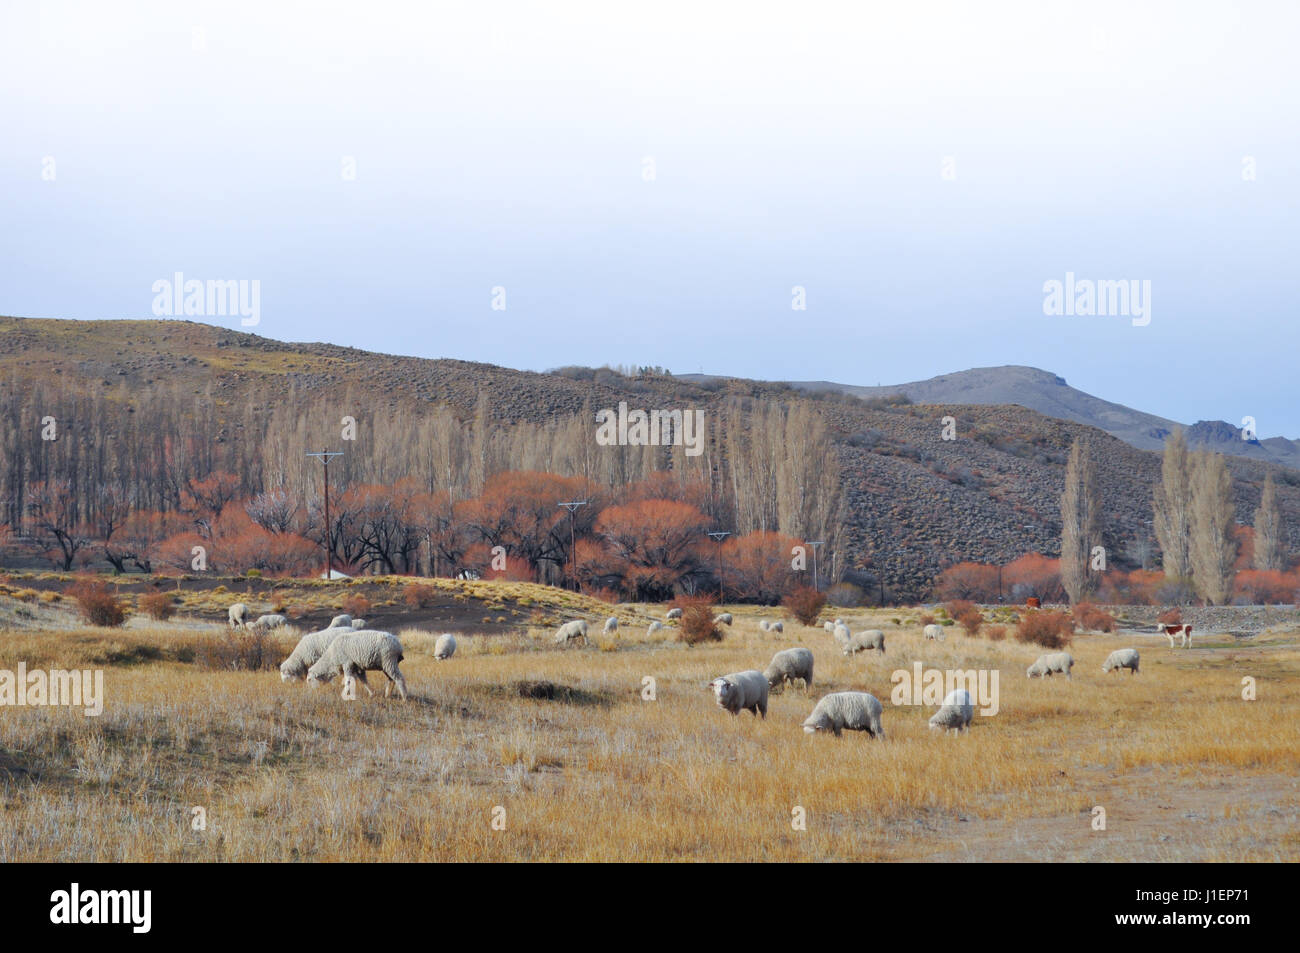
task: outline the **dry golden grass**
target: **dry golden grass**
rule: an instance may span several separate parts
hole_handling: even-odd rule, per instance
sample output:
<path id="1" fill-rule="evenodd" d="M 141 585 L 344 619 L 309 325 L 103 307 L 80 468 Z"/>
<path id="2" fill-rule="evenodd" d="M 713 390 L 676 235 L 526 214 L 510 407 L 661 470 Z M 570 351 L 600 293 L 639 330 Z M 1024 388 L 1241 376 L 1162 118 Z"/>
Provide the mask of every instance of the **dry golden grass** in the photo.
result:
<path id="1" fill-rule="evenodd" d="M 740 606 L 723 642 L 687 649 L 671 629 L 647 637 L 643 623 L 663 608 L 594 604 L 590 613 L 627 619 L 618 636 L 595 636 L 589 648 L 557 648 L 541 626 L 498 636 L 465 636 L 451 661 L 432 660 L 433 632 L 402 630 L 410 702 L 382 698 L 383 675 L 371 675 L 377 697 L 345 703 L 335 683 L 313 691 L 274 672 L 207 670 L 195 646 L 221 633 L 195 633 L 164 624 L 139 629 L 0 633 L 0 667 L 106 667 L 106 707 L 98 719 L 68 709 L 0 708 L 0 861 L 305 860 L 901 860 L 906 859 L 1295 860 L 1300 742 L 1293 715 L 1300 705 L 1300 655 L 1292 636 L 1261 637 L 1258 644 L 1186 651 L 1129 636 L 1078 638 L 1074 679 L 1026 680 L 1023 671 L 1039 650 L 1010 641 L 994 643 L 949 629 L 945 643 L 923 642 L 914 611 L 840 612 L 853 626 L 885 629 L 889 654 L 842 657 L 825 631 L 786 623 L 785 634 L 759 632 L 757 621 L 780 613 Z M 933 708 L 891 706 L 890 673 L 918 660 L 930 668 L 1000 669 L 1001 711 L 962 735 L 936 735 L 926 727 Z M 801 643 L 817 653 L 816 689 L 773 694 L 767 720 L 726 715 L 703 686 L 713 675 L 765 665 L 775 650 Z M 804 735 L 799 725 L 823 692 L 868 689 L 884 702 L 886 740 Z M 1132 643 L 1142 651 L 1142 674 L 1100 672 L 1107 652 Z M 1092 806 L 1106 806 L 1109 830 L 1091 831 Z M 1240 700 L 1243 675 L 1258 679 L 1258 701 Z M 207 830 L 190 829 L 194 806 L 206 808 Z M 657 701 L 641 699 L 646 676 L 656 682 Z M 806 811 L 806 830 L 791 827 L 794 808 Z M 504 830 L 491 826 L 496 807 L 504 807 Z M 286 653 L 293 637 L 277 635 L 276 650 Z"/>

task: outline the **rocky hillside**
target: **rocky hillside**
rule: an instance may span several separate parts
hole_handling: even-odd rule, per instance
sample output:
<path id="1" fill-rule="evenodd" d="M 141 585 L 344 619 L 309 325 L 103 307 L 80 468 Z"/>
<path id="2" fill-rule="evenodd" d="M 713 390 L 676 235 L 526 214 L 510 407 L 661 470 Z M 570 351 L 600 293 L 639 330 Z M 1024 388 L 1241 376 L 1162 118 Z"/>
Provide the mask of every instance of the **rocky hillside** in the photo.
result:
<path id="1" fill-rule="evenodd" d="M 449 405 L 472 414 L 482 388 L 492 388 L 492 415 L 505 421 L 540 421 L 579 414 L 584 406 L 687 407 L 706 409 L 726 397 L 782 401 L 813 395 L 829 424 L 842 462 L 845 527 L 839 554 L 822 554 L 839 574 L 861 568 L 865 582 L 882 569 L 888 589 L 899 597 L 922 598 L 938 570 L 958 560 L 1005 562 L 1027 551 L 1058 552 L 1058 503 L 1066 455 L 1074 438 L 1089 434 L 1095 447 L 1108 519 L 1106 528 L 1112 561 L 1122 564 L 1137 539 L 1151 539 L 1151 494 L 1159 473 L 1159 457 L 1097 428 L 1069 419 L 1066 400 L 1059 418 L 1014 405 L 985 405 L 988 389 L 974 388 L 965 403 L 894 404 L 768 382 L 647 375 L 627 377 L 613 371 L 572 368 L 549 373 L 523 372 L 484 364 L 383 355 L 325 344 L 290 344 L 228 329 L 181 321 L 87 322 L 0 318 L 0 386 L 17 389 L 34 380 L 127 403 L 146 389 L 166 386 L 177 393 L 209 397 L 219 409 L 223 432 L 237 433 L 242 421 L 298 394 L 347 388 L 373 406 L 416 400 Z M 1274 471 L 1293 552 L 1300 552 L 1300 473 L 1261 461 L 1233 457 L 1238 521 L 1250 524 L 1266 471 Z M 944 416 L 956 418 L 956 440 L 942 439 Z"/>

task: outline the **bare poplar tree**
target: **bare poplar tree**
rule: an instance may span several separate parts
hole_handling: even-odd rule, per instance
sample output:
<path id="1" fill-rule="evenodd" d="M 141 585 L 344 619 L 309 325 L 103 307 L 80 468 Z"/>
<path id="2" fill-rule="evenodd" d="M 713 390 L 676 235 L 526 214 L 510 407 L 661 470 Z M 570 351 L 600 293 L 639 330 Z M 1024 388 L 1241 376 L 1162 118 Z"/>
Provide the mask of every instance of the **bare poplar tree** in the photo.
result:
<path id="1" fill-rule="evenodd" d="M 1234 509 L 1232 497 L 1232 480 L 1222 456 L 1208 451 L 1194 453 L 1192 467 L 1192 528 L 1190 552 L 1193 581 L 1198 593 L 1209 605 L 1222 605 L 1228 602 L 1231 595 L 1237 546 L 1234 536 Z"/>
<path id="2" fill-rule="evenodd" d="M 1282 523 L 1280 509 L 1277 501 L 1273 476 L 1268 474 L 1262 491 L 1260 504 L 1254 515 L 1254 567 L 1259 570 L 1283 570 L 1286 562 L 1282 539 Z"/>
<path id="3" fill-rule="evenodd" d="M 1166 438 L 1162 468 L 1162 481 L 1156 488 L 1154 498 L 1154 527 L 1162 552 L 1162 565 L 1165 575 L 1172 579 L 1186 579 L 1192 574 L 1189 551 L 1191 528 L 1191 477 L 1186 435 L 1182 428 L 1177 428 Z"/>
<path id="4" fill-rule="evenodd" d="M 1072 447 L 1065 472 L 1065 485 L 1061 500 L 1062 532 L 1061 565 L 1062 581 L 1072 605 L 1084 600 L 1096 589 L 1096 577 L 1089 573 L 1089 560 L 1092 547 L 1099 542 L 1101 527 L 1100 502 L 1098 498 L 1096 473 L 1088 442 L 1078 438 Z"/>

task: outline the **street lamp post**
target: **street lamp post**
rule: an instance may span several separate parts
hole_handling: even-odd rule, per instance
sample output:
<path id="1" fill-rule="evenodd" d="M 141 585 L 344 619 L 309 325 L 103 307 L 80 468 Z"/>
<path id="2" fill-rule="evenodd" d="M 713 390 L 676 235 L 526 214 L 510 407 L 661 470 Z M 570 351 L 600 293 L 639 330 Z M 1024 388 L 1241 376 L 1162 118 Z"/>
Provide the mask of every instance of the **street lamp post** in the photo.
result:
<path id="1" fill-rule="evenodd" d="M 331 459 L 343 455 L 341 451 L 333 452 L 326 450 L 319 452 L 308 452 L 306 456 L 320 459 L 323 464 L 324 478 L 324 540 L 326 552 L 326 572 L 324 578 L 328 581 L 332 580 L 332 535 L 329 516 L 328 471 L 329 464 Z"/>
<path id="2" fill-rule="evenodd" d="M 731 535 L 730 532 L 714 531 L 706 534 L 718 543 L 716 567 L 719 581 L 719 604 L 723 601 L 724 596 L 723 585 L 721 553 L 721 546 L 722 542 L 727 536 Z"/>
<path id="3" fill-rule="evenodd" d="M 574 512 L 580 507 L 587 504 L 587 500 L 578 501 L 561 502 L 557 505 L 564 508 L 569 511 L 571 534 L 571 574 L 576 592 L 578 588 L 578 583 L 576 573 L 576 554 L 574 520 Z"/>

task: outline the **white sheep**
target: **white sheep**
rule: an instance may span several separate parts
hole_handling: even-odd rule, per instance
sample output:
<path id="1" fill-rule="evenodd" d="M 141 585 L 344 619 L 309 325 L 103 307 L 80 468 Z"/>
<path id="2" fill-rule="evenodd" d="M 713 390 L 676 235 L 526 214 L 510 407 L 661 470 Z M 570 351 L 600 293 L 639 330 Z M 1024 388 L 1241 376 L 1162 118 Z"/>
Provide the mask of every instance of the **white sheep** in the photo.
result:
<path id="1" fill-rule="evenodd" d="M 733 624 L 733 616 L 729 613 L 723 613 L 718 616 L 716 621 L 730 626 Z"/>
<path id="2" fill-rule="evenodd" d="M 770 630 L 770 622 L 765 619 L 761 619 L 758 624 L 760 631 L 766 632 Z"/>
<path id="3" fill-rule="evenodd" d="M 783 633 L 784 629 L 783 622 L 778 620 L 779 621 L 772 622 L 769 627 L 769 631 L 777 633 Z"/>
<path id="4" fill-rule="evenodd" d="M 362 630 L 366 628 L 366 620 L 353 618 L 351 625 L 351 628 L 355 630 Z"/>
<path id="5" fill-rule="evenodd" d="M 1103 665 L 1102 669 L 1104 673 L 1125 668 L 1129 669 L 1131 674 L 1137 674 L 1139 670 L 1139 652 L 1133 648 L 1117 649 L 1110 653 Z"/>
<path id="6" fill-rule="evenodd" d="M 233 628 L 241 627 L 247 625 L 249 610 L 245 603 L 239 602 L 230 606 L 228 613 L 228 624 Z"/>
<path id="7" fill-rule="evenodd" d="M 741 709 L 751 711 L 757 718 L 760 714 L 765 719 L 768 706 L 768 682 L 762 673 L 755 669 L 718 677 L 706 686 L 714 692 L 718 706 L 736 716 Z"/>
<path id="8" fill-rule="evenodd" d="M 611 616 L 605 622 L 603 628 L 603 634 L 617 633 L 619 623 L 617 617 Z"/>
<path id="9" fill-rule="evenodd" d="M 848 627 L 841 623 L 836 623 L 831 631 L 837 643 L 844 647 L 850 640 L 851 633 Z"/>
<path id="10" fill-rule="evenodd" d="M 667 611 L 666 615 L 666 619 L 671 620 L 682 619 L 683 609 L 678 606 Z"/>
<path id="11" fill-rule="evenodd" d="M 355 698 L 355 692 L 349 692 L 349 683 L 359 679 L 370 695 L 374 694 L 366 680 L 366 671 L 382 670 L 389 680 L 385 690 L 386 698 L 390 695 L 392 687 L 396 685 L 403 700 L 408 697 L 404 678 L 398 666 L 404 657 L 400 641 L 390 633 L 372 630 L 354 631 L 345 630 L 332 641 L 319 660 L 308 669 L 307 682 L 311 687 L 320 682 L 326 682 L 342 672 L 343 678 L 343 698 Z"/>
<path id="12" fill-rule="evenodd" d="M 881 724 L 882 708 L 880 701 L 867 692 L 848 691 L 829 694 L 819 700 L 810 716 L 802 723 L 805 733 L 830 730 L 838 737 L 843 730 L 866 731 L 875 738 L 881 739 L 885 737 Z"/>
<path id="13" fill-rule="evenodd" d="M 825 631 L 833 633 L 836 626 L 834 622 L 827 620 L 823 624 Z"/>
<path id="14" fill-rule="evenodd" d="M 1062 673 L 1072 680 L 1071 669 L 1075 661 L 1067 652 L 1042 654 L 1027 670 L 1027 677 L 1031 678 L 1040 677 L 1049 677 L 1054 673 Z"/>
<path id="15" fill-rule="evenodd" d="M 588 643 L 588 623 L 584 620 L 572 620 L 562 625 L 558 630 L 554 639 L 555 644 L 564 644 L 581 639 L 584 645 Z"/>
<path id="16" fill-rule="evenodd" d="M 434 651 L 434 658 L 437 660 L 443 660 L 451 658 L 454 654 L 457 648 L 457 641 L 454 635 L 450 633 L 445 633 L 440 635 L 436 641 Z"/>
<path id="17" fill-rule="evenodd" d="M 877 649 L 881 654 L 885 654 L 885 633 L 881 630 L 866 630 L 855 635 L 841 643 L 843 654 L 851 656 L 862 650 Z"/>
<path id="18" fill-rule="evenodd" d="M 265 631 L 283 626 L 287 623 L 287 617 L 281 614 L 267 614 L 258 617 L 254 622 L 247 624 L 247 627 Z"/>
<path id="19" fill-rule="evenodd" d="M 349 630 L 341 628 L 327 628 L 301 637 L 293 651 L 280 666 L 280 670 L 282 681 L 299 680 L 306 678 L 310 667 L 320 659 L 332 642 Z"/>
<path id="20" fill-rule="evenodd" d="M 653 620 L 647 628 L 647 635 L 652 635 L 664 629 L 664 624 L 657 620 Z"/>
<path id="21" fill-rule="evenodd" d="M 353 619 L 351 615 L 344 613 L 333 617 L 329 624 L 328 628 L 354 628 Z"/>
<path id="22" fill-rule="evenodd" d="M 929 728 L 960 731 L 969 728 L 973 715 L 974 707 L 970 693 L 965 689 L 953 689 L 944 699 L 942 707 L 929 721 Z"/>
<path id="23" fill-rule="evenodd" d="M 764 674 L 771 689 L 797 679 L 803 680 L 805 691 L 812 687 L 813 681 L 814 657 L 809 648 L 797 647 L 776 652 Z"/>
<path id="24" fill-rule="evenodd" d="M 923 630 L 923 635 L 925 640 L 931 640 L 944 641 L 945 638 L 944 627 L 937 624 L 927 624 Z"/>

